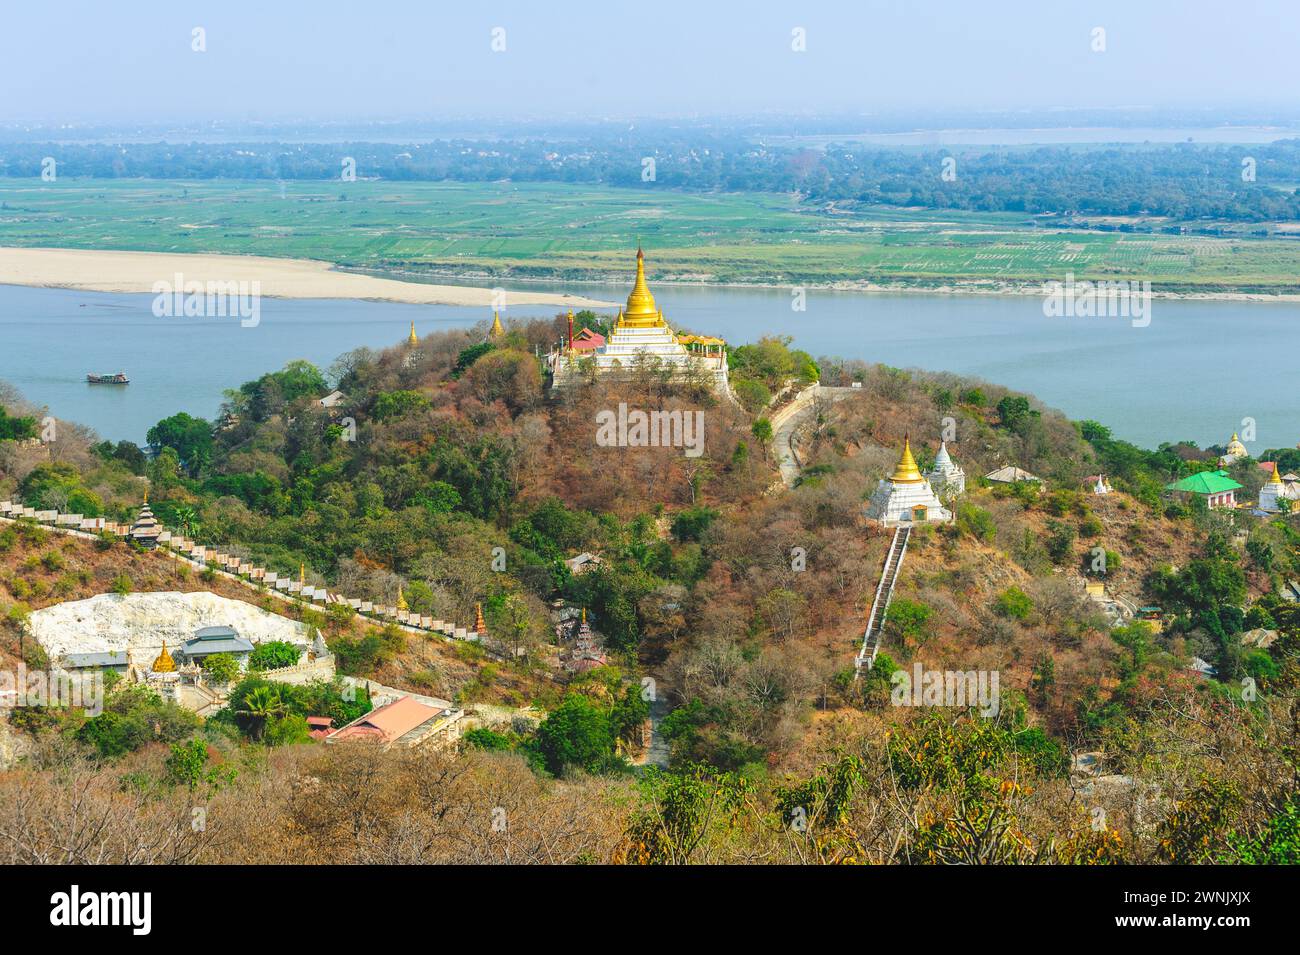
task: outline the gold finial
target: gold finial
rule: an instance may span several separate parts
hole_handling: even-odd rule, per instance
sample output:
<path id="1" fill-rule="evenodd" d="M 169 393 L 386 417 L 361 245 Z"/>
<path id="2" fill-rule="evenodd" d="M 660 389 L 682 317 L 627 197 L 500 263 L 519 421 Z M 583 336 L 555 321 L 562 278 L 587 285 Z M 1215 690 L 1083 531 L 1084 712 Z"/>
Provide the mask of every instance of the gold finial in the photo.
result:
<path id="1" fill-rule="evenodd" d="M 152 666 L 152 672 L 161 673 L 174 672 L 176 669 L 174 661 L 167 648 L 165 641 L 164 641 L 161 652 L 155 660 Z"/>
<path id="2" fill-rule="evenodd" d="M 408 343 L 412 345 L 418 345 L 418 340 L 413 321 L 410 322 L 410 330 L 408 338 Z"/>
<path id="3" fill-rule="evenodd" d="M 300 586 L 305 584 L 305 563 L 300 563 L 300 567 L 299 580 Z"/>
<path id="4" fill-rule="evenodd" d="M 620 323 L 628 327 L 639 328 L 659 327 L 663 322 L 662 316 L 657 307 L 653 296 L 648 287 L 644 269 L 644 254 L 638 245 L 636 276 L 633 289 L 628 297 L 625 310 L 620 313 Z"/>
<path id="5" fill-rule="evenodd" d="M 495 338 L 505 335 L 505 331 L 500 321 L 499 312 L 494 311 L 494 320 L 490 332 L 490 337 Z"/>
<path id="6" fill-rule="evenodd" d="M 486 627 L 483 615 L 481 603 L 476 603 L 476 613 L 475 632 L 482 634 L 486 632 Z"/>
<path id="7" fill-rule="evenodd" d="M 587 611 L 585 607 L 582 607 L 581 621 L 584 626 L 587 622 Z"/>
<path id="8" fill-rule="evenodd" d="M 1282 484 L 1278 462 L 1274 462 L 1271 475 L 1268 483 L 1273 484 Z"/>
<path id="9" fill-rule="evenodd" d="M 399 582 L 399 589 L 396 604 L 397 609 L 403 611 L 409 610 L 409 607 L 404 597 L 403 587 Z"/>
<path id="10" fill-rule="evenodd" d="M 148 504 L 148 485 L 146 485 L 144 489 L 143 498 L 143 504 L 146 505 Z"/>
<path id="11" fill-rule="evenodd" d="M 920 483 L 924 480 L 917 465 L 910 448 L 910 438 L 905 435 L 905 443 L 902 455 L 890 480 L 894 483 Z"/>

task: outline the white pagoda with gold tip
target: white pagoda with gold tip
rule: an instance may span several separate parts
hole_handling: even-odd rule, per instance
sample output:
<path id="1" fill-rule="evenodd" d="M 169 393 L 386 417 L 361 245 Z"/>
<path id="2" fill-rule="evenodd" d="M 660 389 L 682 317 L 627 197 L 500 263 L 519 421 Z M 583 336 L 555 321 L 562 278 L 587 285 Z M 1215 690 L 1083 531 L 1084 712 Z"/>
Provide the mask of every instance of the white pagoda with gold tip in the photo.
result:
<path id="1" fill-rule="evenodd" d="M 1274 463 L 1268 480 L 1260 490 L 1257 511 L 1271 514 L 1296 510 L 1298 506 L 1296 502 L 1300 499 L 1300 491 L 1295 484 L 1286 484 L 1280 476 L 1278 464 Z"/>
<path id="2" fill-rule="evenodd" d="M 668 325 L 649 288 L 645 275 L 643 251 L 638 247 L 634 286 L 608 338 L 602 346 L 579 353 L 569 341 L 548 356 L 555 389 L 581 376 L 583 367 L 593 368 L 598 375 L 627 373 L 647 364 L 672 371 L 676 375 L 685 375 L 693 371 L 700 373 L 718 390 L 726 390 L 728 372 L 725 343 L 722 339 L 691 336 L 678 337 Z"/>
<path id="3" fill-rule="evenodd" d="M 887 526 L 927 523 L 942 523 L 952 520 L 952 514 L 940 501 L 926 477 L 919 470 L 910 447 L 910 439 L 905 438 L 904 448 L 900 459 L 891 477 L 880 481 L 867 506 L 867 518 Z"/>

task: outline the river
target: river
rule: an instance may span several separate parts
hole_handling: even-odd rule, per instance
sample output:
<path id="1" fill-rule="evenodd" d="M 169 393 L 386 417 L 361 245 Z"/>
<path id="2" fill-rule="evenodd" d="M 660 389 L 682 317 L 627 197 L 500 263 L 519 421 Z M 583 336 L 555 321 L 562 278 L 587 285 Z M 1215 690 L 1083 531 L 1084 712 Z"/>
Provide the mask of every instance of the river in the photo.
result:
<path id="1" fill-rule="evenodd" d="M 1030 393 L 1073 418 L 1096 418 L 1119 436 L 1151 448 L 1163 441 L 1191 439 L 1201 444 L 1222 443 L 1250 417 L 1257 423 L 1252 451 L 1298 444 L 1300 420 L 1295 411 L 1295 346 L 1300 335 L 1300 304 L 1154 300 L 1148 326 L 1136 327 L 1124 318 L 1048 318 L 1039 297 L 808 291 L 805 311 L 794 311 L 789 290 L 657 285 L 653 288 L 670 324 L 744 343 L 768 334 L 788 335 L 814 356 L 832 355 L 972 375 Z M 85 423 L 107 438 L 140 441 L 157 420 L 181 410 L 212 419 L 226 390 L 300 357 L 326 368 L 339 354 L 359 346 L 384 347 L 404 339 L 412 320 L 420 334 L 484 320 L 484 309 L 342 300 L 262 300 L 260 324 L 246 329 L 234 318 L 159 318 L 152 315 L 152 296 L 0 286 L 0 377 L 57 418 Z M 527 286 L 619 301 L 627 286 L 546 284 Z M 120 372 L 132 378 L 129 386 L 91 386 L 85 374 Z M 543 316 L 546 307 L 515 307 L 508 316 Z"/>

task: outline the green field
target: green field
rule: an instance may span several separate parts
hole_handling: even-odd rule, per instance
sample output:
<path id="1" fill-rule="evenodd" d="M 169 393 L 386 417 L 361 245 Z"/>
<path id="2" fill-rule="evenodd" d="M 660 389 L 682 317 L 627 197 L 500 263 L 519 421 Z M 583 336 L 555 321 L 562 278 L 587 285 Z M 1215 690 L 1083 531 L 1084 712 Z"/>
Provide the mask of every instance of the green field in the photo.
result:
<path id="1" fill-rule="evenodd" d="M 0 179 L 0 245 L 253 254 L 324 260 L 355 268 L 452 274 L 569 279 L 626 275 L 630 250 L 643 241 L 653 276 L 723 282 L 818 283 L 867 281 L 927 285 L 949 282 L 1037 282 L 1073 272 L 1077 278 L 1149 279 L 1157 290 L 1300 291 L 1300 239 L 1148 236 L 1035 228 L 1024 214 L 951 212 L 880 207 L 844 213 L 802 205 L 790 196 L 767 194 L 706 194 L 547 184 L 463 183 L 81 180 Z"/>

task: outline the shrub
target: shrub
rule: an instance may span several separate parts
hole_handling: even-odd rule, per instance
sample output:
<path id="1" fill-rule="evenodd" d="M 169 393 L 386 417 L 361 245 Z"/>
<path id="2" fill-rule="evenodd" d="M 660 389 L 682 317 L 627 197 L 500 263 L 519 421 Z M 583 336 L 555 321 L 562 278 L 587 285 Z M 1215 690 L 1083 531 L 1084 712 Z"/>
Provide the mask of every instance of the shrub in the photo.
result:
<path id="1" fill-rule="evenodd" d="M 285 641 L 270 641 L 259 645 L 253 650 L 248 659 L 248 669 L 255 671 L 272 670 L 294 665 L 298 662 L 300 655 L 299 647 Z"/>
<path id="2" fill-rule="evenodd" d="M 1020 620 L 1026 619 L 1032 611 L 1033 603 L 1030 597 L 1018 587 L 1012 586 L 1003 591 L 996 599 L 994 603 L 994 611 L 1004 617 Z"/>
<path id="3" fill-rule="evenodd" d="M 732 387 L 737 399 L 745 410 L 750 413 L 755 413 L 766 407 L 770 403 L 772 395 L 768 388 L 761 382 L 750 379 L 733 379 Z"/>
<path id="4" fill-rule="evenodd" d="M 987 511 L 973 504 L 963 502 L 958 505 L 956 525 L 960 532 L 985 542 L 990 542 L 995 538 L 996 530 L 991 514 Z"/>

